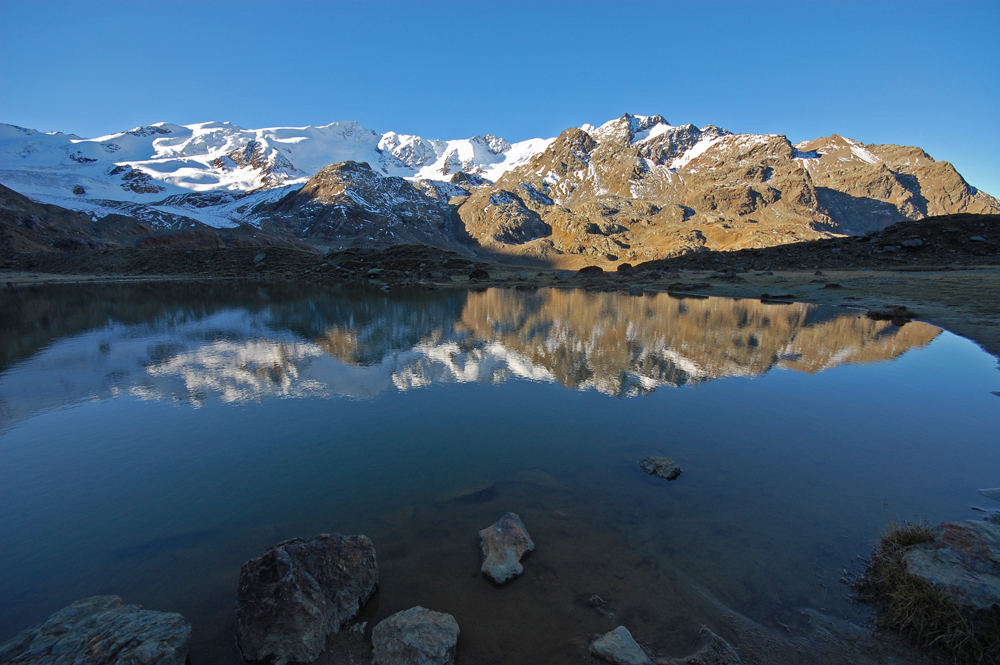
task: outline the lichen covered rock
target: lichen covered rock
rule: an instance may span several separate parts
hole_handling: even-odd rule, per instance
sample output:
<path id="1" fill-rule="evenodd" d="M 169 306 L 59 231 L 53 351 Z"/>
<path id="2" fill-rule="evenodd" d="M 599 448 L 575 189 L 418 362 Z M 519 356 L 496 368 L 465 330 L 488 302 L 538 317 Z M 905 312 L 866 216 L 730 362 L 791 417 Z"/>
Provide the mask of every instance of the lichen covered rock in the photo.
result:
<path id="1" fill-rule="evenodd" d="M 95 596 L 75 602 L 52 615 L 44 622 L 23 631 L 0 646 L 0 663 L 11 665 L 185 665 L 191 634 L 191 624 L 180 614 L 146 610 L 137 605 L 125 605 L 119 596 Z"/>

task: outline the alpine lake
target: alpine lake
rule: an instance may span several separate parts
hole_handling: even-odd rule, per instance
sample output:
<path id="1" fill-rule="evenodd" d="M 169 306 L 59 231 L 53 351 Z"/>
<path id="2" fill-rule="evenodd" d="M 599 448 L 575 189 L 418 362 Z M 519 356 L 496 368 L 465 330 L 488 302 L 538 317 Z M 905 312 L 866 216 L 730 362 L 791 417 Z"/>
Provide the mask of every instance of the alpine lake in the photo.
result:
<path id="1" fill-rule="evenodd" d="M 979 488 L 1000 485 L 1000 378 L 996 359 L 969 341 L 925 323 L 872 320 L 859 311 L 806 304 L 546 289 L 394 291 L 339 285 L 154 282 L 7 288 L 0 298 L 0 642 L 79 598 L 109 593 L 151 609 L 180 612 L 194 625 L 190 656 L 193 665 L 243 663 L 234 639 L 234 608 L 240 568 L 247 560 L 282 540 L 328 533 L 368 535 L 377 549 L 380 589 L 361 614 L 370 626 L 393 613 L 417 605 L 454 615 L 460 627 L 459 663 L 580 663 L 587 639 L 622 624 L 655 652 L 680 658 L 698 649 L 703 624 L 725 636 L 725 617 L 737 615 L 778 632 L 803 630 L 810 611 L 863 625 L 871 615 L 841 579 L 859 572 L 879 533 L 894 519 L 940 521 L 972 518 Z M 482 576 L 477 533 L 510 511 L 520 516 L 536 546 L 520 577 L 501 587 Z M 672 482 L 645 474 L 637 461 L 649 455 L 670 456 L 684 471 Z"/>

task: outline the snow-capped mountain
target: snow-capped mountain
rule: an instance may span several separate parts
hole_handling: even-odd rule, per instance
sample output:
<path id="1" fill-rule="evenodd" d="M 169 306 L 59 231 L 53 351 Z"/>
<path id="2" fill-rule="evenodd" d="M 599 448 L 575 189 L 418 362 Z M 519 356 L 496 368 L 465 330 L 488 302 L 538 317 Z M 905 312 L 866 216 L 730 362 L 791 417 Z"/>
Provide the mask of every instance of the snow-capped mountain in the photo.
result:
<path id="1" fill-rule="evenodd" d="M 101 217 L 117 212 L 158 231 L 201 223 L 218 228 L 249 224 L 279 238 L 333 250 L 356 246 L 423 244 L 466 252 L 525 256 L 570 265 L 592 262 L 640 262 L 694 251 L 757 248 L 878 230 L 898 221 L 958 213 L 999 213 L 1000 201 L 970 186 L 949 162 L 935 160 L 918 147 L 861 143 L 837 134 L 793 145 L 784 135 L 730 132 L 717 126 L 672 125 L 661 116 L 624 115 L 600 125 L 568 128 L 557 137 L 512 143 L 492 135 L 446 141 L 390 132 L 381 134 L 350 121 L 321 127 L 245 129 L 226 123 L 204 123 L 185 126 L 161 123 L 93 139 L 0 124 L 0 184 L 37 201 Z M 38 244 L 53 236 L 36 233 L 30 243 Z"/>
<path id="2" fill-rule="evenodd" d="M 117 206 L 112 202 L 151 205 L 216 226 L 242 221 L 234 205 L 252 191 L 254 204 L 279 198 L 292 187 L 300 186 L 326 166 L 346 161 L 364 162 L 383 175 L 446 181 L 459 171 L 493 180 L 542 151 L 553 139 L 533 139 L 513 144 L 491 135 L 459 140 L 433 140 L 392 132 L 381 134 L 353 122 L 337 122 L 321 127 L 245 129 L 230 124 L 213 122 L 182 126 L 163 122 L 93 139 L 57 132 L 47 133 L 0 123 L 0 183 L 36 200 L 101 214 L 110 210 L 133 213 L 134 206 Z M 190 194 L 212 194 L 191 199 Z"/>

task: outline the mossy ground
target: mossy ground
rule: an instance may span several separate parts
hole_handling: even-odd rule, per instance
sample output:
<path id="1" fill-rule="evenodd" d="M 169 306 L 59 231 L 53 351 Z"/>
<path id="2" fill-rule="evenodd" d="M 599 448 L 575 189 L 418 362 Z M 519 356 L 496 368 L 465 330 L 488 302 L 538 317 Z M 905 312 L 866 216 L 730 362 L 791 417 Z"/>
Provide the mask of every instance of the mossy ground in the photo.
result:
<path id="1" fill-rule="evenodd" d="M 910 547 L 933 540 L 933 531 L 927 523 L 904 523 L 893 522 L 880 538 L 865 574 L 854 584 L 855 588 L 863 598 L 874 603 L 878 610 L 878 625 L 883 628 L 897 630 L 924 646 L 937 647 L 951 655 L 957 663 L 1000 663 L 1000 614 L 972 617 L 962 614 L 952 601 L 926 581 L 909 573 L 904 562 L 905 553 Z"/>

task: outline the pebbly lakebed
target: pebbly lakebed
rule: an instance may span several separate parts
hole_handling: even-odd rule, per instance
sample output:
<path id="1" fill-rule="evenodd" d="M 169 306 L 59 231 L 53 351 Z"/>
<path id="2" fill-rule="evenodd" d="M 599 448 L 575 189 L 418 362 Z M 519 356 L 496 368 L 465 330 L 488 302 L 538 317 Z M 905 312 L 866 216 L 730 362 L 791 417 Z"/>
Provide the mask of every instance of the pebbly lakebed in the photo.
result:
<path id="1" fill-rule="evenodd" d="M 698 649 L 702 624 L 731 639 L 724 617 L 735 614 L 777 632 L 805 631 L 810 611 L 862 625 L 868 616 L 843 582 L 891 519 L 968 520 L 980 488 L 1000 485 L 1000 376 L 995 359 L 971 342 L 925 323 L 871 320 L 858 311 L 806 304 L 559 290 L 383 291 L 358 287 L 175 282 L 9 288 L 0 295 L 0 553 L 0 641 L 80 598 L 108 593 L 155 610 L 180 612 L 193 624 L 192 663 L 242 663 L 233 641 L 236 588 L 242 563 L 279 541 L 331 532 L 368 535 L 377 550 L 380 589 L 363 613 L 372 623 L 416 604 L 453 615 L 460 626 L 459 663 L 581 662 L 582 642 L 622 624 L 652 652 L 679 657 Z M 510 511 L 519 515 L 535 544 L 521 576 L 500 588 L 481 575 L 477 533 Z M 674 482 L 650 476 L 637 463 L 648 456 L 668 456 L 684 470 Z"/>

